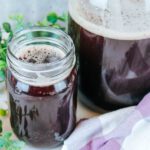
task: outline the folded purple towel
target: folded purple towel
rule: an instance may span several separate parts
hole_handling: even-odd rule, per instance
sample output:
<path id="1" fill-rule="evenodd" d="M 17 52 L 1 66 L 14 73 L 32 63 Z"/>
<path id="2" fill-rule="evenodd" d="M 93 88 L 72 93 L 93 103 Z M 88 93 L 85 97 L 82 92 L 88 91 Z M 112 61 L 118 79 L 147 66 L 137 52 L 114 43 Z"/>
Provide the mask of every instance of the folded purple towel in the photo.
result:
<path id="1" fill-rule="evenodd" d="M 146 95 L 139 105 L 135 107 L 131 107 L 119 110 L 106 114 L 87 120 L 82 121 L 78 125 L 75 130 L 72 134 L 65 142 L 62 150 L 149 150 L 150 148 L 150 115 L 150 94 Z"/>

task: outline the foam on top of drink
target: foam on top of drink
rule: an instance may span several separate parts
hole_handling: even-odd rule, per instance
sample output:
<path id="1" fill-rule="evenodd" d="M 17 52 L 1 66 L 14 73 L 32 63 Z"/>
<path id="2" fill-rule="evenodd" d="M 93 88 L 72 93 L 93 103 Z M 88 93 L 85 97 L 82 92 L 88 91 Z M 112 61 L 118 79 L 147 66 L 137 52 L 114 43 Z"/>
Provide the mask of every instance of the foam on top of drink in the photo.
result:
<path id="1" fill-rule="evenodd" d="M 120 39 L 132 40 L 137 39 L 150 38 L 150 1 L 148 0 L 70 0 L 69 6 L 69 10 L 70 14 L 75 21 L 80 25 L 86 29 L 96 34 L 97 34 L 111 38 Z"/>
<path id="2" fill-rule="evenodd" d="M 33 71 L 32 69 L 22 70 L 19 73 L 28 79 L 25 80 L 19 77 L 14 71 L 14 76 L 21 81 L 29 85 L 37 86 L 40 87 L 53 85 L 58 83 L 66 78 L 67 78 L 75 64 L 75 58 L 74 60 L 74 64 L 72 64 L 72 68 L 64 69 L 65 67 L 63 63 L 62 62 L 62 66 L 58 64 L 51 64 L 53 65 L 49 68 L 50 67 L 45 67 L 52 63 L 61 60 L 66 57 L 67 53 L 60 48 L 58 48 L 55 46 L 48 45 L 44 45 L 40 44 L 42 45 L 35 45 L 27 46 L 19 48 L 17 52 L 15 54 L 16 57 L 22 61 L 28 63 L 33 64 Z M 34 68 L 38 68 L 38 64 L 42 64 L 43 70 L 35 71 L 34 72 Z M 34 79 L 32 80 L 29 79 Z"/>
<path id="3" fill-rule="evenodd" d="M 26 62 L 30 63 L 37 64 L 49 63 L 57 61 L 63 58 L 64 56 L 65 58 L 65 53 L 61 50 L 58 48 L 52 46 L 46 45 L 34 45 L 30 46 L 27 46 L 23 48 L 16 54 L 19 59 Z"/>

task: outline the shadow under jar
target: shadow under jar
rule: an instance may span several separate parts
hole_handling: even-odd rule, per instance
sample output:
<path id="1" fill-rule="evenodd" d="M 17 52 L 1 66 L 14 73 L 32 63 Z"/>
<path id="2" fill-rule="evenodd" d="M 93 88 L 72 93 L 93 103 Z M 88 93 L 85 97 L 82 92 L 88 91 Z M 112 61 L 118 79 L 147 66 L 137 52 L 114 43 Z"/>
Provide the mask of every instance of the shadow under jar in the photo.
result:
<path id="1" fill-rule="evenodd" d="M 147 94 L 150 90 L 150 32 L 149 28 L 150 24 L 149 17 L 150 19 L 150 11 L 144 11 L 148 9 L 146 1 L 138 1 L 134 2 L 130 0 L 124 0 L 120 1 L 112 0 L 101 1 L 95 0 L 69 0 L 69 12 L 70 16 L 69 21 L 69 33 L 73 39 L 75 43 L 77 56 L 79 61 L 79 98 L 84 104 L 97 111 L 101 111 L 101 107 L 106 110 L 111 110 L 133 105 L 138 104 L 145 94 Z"/>
<path id="2" fill-rule="evenodd" d="M 7 57 L 8 67 L 8 76 L 7 83 L 10 99 L 10 105 L 11 117 L 10 119 L 12 128 L 14 132 L 18 138 L 24 141 L 28 144 L 38 147 L 55 147 L 63 143 L 63 142 L 71 133 L 75 127 L 76 123 L 77 78 L 76 62 L 74 45 L 70 37 L 63 32 L 56 29 L 43 27 L 35 27 L 26 29 L 19 32 L 15 35 L 9 44 Z"/>

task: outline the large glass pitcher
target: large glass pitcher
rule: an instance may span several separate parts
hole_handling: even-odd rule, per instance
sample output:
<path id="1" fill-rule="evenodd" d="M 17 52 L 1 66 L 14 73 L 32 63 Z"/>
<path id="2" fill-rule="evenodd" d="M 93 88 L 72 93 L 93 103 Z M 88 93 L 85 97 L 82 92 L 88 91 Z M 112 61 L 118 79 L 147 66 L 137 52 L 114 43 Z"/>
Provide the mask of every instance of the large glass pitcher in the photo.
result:
<path id="1" fill-rule="evenodd" d="M 70 16 L 69 27 L 69 32 L 73 39 L 76 44 L 77 53 L 79 60 L 79 77 L 80 99 L 87 105 L 97 110 L 101 110 L 98 108 L 103 108 L 109 110 L 136 104 L 140 101 L 143 96 L 150 91 L 150 1 L 146 0 L 70 0 L 69 5 L 69 12 Z"/>

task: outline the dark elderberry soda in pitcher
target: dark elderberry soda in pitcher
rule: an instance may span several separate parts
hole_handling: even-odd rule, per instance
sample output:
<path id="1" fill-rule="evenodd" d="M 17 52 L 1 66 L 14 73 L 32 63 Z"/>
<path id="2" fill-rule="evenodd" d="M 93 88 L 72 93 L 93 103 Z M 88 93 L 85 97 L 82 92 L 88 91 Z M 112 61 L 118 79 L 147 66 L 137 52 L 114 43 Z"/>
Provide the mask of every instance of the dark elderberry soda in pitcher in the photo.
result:
<path id="1" fill-rule="evenodd" d="M 10 103 L 11 117 L 10 119 L 12 128 L 17 137 L 22 140 L 31 145 L 38 147 L 55 147 L 63 143 L 63 142 L 71 133 L 75 127 L 76 121 L 76 111 L 77 89 L 77 79 L 76 60 L 73 43 L 69 36 L 62 32 L 58 30 L 52 28 L 36 27 L 23 30 L 16 34 L 12 40 L 9 45 L 7 58 L 8 64 L 8 79 L 7 83 L 10 97 Z"/>
<path id="2" fill-rule="evenodd" d="M 100 111 L 102 107 L 106 110 L 110 110 L 117 109 L 123 107 L 137 104 L 143 97 L 146 94 L 150 91 L 150 4 L 148 1 L 128 0 L 69 0 L 69 12 L 70 16 L 69 25 L 69 33 L 73 39 L 75 43 L 76 47 L 76 52 L 78 57 L 79 65 L 79 99 L 85 104 L 95 110 Z"/>

